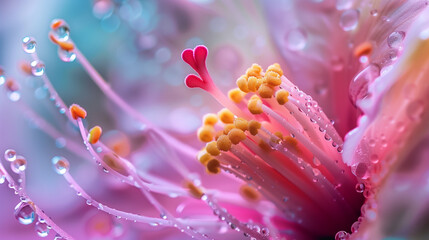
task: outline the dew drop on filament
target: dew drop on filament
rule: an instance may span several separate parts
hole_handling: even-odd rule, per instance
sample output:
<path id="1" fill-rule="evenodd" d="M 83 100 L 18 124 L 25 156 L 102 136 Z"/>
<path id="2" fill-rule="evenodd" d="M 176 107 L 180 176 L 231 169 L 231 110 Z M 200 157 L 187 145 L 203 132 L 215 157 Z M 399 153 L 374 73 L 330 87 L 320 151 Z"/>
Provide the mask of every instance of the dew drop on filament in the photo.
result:
<path id="1" fill-rule="evenodd" d="M 45 64 L 43 62 L 35 60 L 30 63 L 32 74 L 35 76 L 42 76 L 44 74 L 45 70 Z"/>
<path id="2" fill-rule="evenodd" d="M 16 152 L 15 150 L 11 149 L 7 149 L 4 154 L 5 161 L 6 160 L 10 162 L 13 162 L 16 158 L 17 157 Z"/>
<path id="3" fill-rule="evenodd" d="M 36 49 L 36 42 L 34 38 L 30 37 L 24 37 L 22 40 L 22 44 L 23 48 L 26 53 L 34 53 Z"/>
<path id="4" fill-rule="evenodd" d="M 47 224 L 44 222 L 37 222 L 35 225 L 35 230 L 38 235 L 38 236 L 43 237 L 47 237 L 49 233 L 49 229 Z"/>
<path id="5" fill-rule="evenodd" d="M 53 30 L 52 32 L 56 39 L 62 42 L 67 41 L 69 38 L 70 34 L 70 30 L 68 26 L 63 20 L 55 19 L 52 22 L 52 24 L 56 24 L 55 23 L 60 21 L 60 25 Z"/>
<path id="6" fill-rule="evenodd" d="M 68 160 L 63 157 L 58 156 L 54 156 L 51 161 L 53 165 L 54 169 L 58 174 L 62 175 L 66 173 L 69 169 L 69 164 Z"/>
<path id="7" fill-rule="evenodd" d="M 18 173 L 23 172 L 25 171 L 27 162 L 25 158 L 21 156 L 17 156 L 15 160 L 12 162 L 11 163 L 11 167 L 12 171 L 18 174 Z"/>
<path id="8" fill-rule="evenodd" d="M 357 27 L 359 19 L 359 11 L 355 9 L 351 9 L 343 12 L 340 18 L 340 27 L 345 31 L 349 31 L 353 30 Z"/>
<path id="9" fill-rule="evenodd" d="M 58 55 L 61 60 L 65 62 L 73 62 L 76 58 L 76 54 L 72 51 L 68 51 L 61 49 L 63 48 L 58 48 Z"/>
<path id="10" fill-rule="evenodd" d="M 21 202 L 16 205 L 14 213 L 16 219 L 22 224 L 27 225 L 33 223 L 35 219 L 35 215 L 36 215 L 33 208 L 30 203 L 25 202 Z"/>

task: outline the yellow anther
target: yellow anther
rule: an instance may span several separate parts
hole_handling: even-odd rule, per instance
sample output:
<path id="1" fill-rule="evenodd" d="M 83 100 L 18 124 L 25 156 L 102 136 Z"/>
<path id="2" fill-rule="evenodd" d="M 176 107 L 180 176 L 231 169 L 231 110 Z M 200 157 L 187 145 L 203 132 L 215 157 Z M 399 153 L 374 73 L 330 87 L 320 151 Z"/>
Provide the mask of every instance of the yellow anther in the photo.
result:
<path id="1" fill-rule="evenodd" d="M 228 136 L 232 144 L 237 144 L 246 139 L 246 135 L 241 129 L 235 128 L 228 133 Z"/>
<path id="2" fill-rule="evenodd" d="M 225 124 L 232 123 L 234 122 L 234 115 L 229 109 L 225 108 L 218 112 L 219 119 Z"/>
<path id="3" fill-rule="evenodd" d="M 261 127 L 261 123 L 255 120 L 251 120 L 251 122 L 250 120 L 248 126 L 249 132 L 253 135 L 257 135 L 258 133 L 258 131 Z"/>
<path id="4" fill-rule="evenodd" d="M 259 93 L 260 97 L 265 98 L 270 98 L 272 97 L 274 93 L 274 89 L 272 87 L 267 84 L 263 84 L 259 87 L 258 91 L 258 95 Z"/>
<path id="5" fill-rule="evenodd" d="M 233 124 L 226 124 L 224 128 L 223 132 L 225 135 L 229 133 L 231 130 L 235 128 L 235 125 Z"/>
<path id="6" fill-rule="evenodd" d="M 206 149 L 204 149 L 199 152 L 197 157 L 199 162 L 204 165 L 206 165 L 212 158 L 212 156 L 208 153 Z"/>
<path id="7" fill-rule="evenodd" d="M 89 132 L 88 137 L 88 142 L 92 144 L 93 144 L 97 143 L 102 133 L 102 128 L 98 126 L 93 127 Z"/>
<path id="8" fill-rule="evenodd" d="M 260 199 L 260 193 L 254 188 L 248 185 L 242 185 L 244 186 L 240 187 L 240 193 L 243 198 L 249 201 L 254 202 L 259 201 Z"/>
<path id="9" fill-rule="evenodd" d="M 215 138 L 216 142 L 220 136 L 224 135 L 224 130 L 220 130 L 216 132 Z"/>
<path id="10" fill-rule="evenodd" d="M 269 72 L 266 72 L 265 76 L 267 84 L 268 84 L 273 87 L 278 86 L 282 83 L 282 81 L 279 74 L 277 72 L 271 71 L 267 71 Z"/>
<path id="11" fill-rule="evenodd" d="M 212 159 L 207 163 L 206 168 L 206 170 L 207 172 L 212 174 L 216 174 L 220 173 L 220 162 L 216 159 Z"/>
<path id="12" fill-rule="evenodd" d="M 240 103 L 242 100 L 245 94 L 245 93 L 238 88 L 234 88 L 236 89 L 231 89 L 228 93 L 228 95 L 229 99 L 236 103 Z"/>
<path id="13" fill-rule="evenodd" d="M 298 141 L 296 140 L 297 139 L 290 136 L 286 136 L 284 140 L 287 145 L 295 147 L 298 145 Z"/>
<path id="14" fill-rule="evenodd" d="M 212 141 L 212 142 L 207 143 L 206 148 L 207 153 L 208 153 L 212 156 L 218 156 L 220 153 L 220 151 L 217 146 L 217 142 L 216 141 Z"/>
<path id="15" fill-rule="evenodd" d="M 277 102 L 281 105 L 283 105 L 288 102 L 289 92 L 285 91 L 287 90 L 281 89 L 276 92 L 276 98 Z"/>
<path id="16" fill-rule="evenodd" d="M 185 188 L 189 189 L 190 194 L 194 197 L 198 199 L 200 199 L 204 194 L 201 188 L 198 187 L 193 184 L 192 182 L 188 181 L 184 183 L 185 187 Z"/>
<path id="17" fill-rule="evenodd" d="M 234 123 L 235 127 L 242 130 L 243 131 L 249 130 L 248 129 L 248 121 L 242 118 L 236 118 L 234 121 Z"/>
<path id="18" fill-rule="evenodd" d="M 254 76 L 256 77 L 261 76 L 262 69 L 260 65 L 256 64 L 252 64 L 252 66 L 251 67 L 247 69 L 246 74 L 249 78 L 249 76 Z"/>
<path id="19" fill-rule="evenodd" d="M 284 140 L 283 139 L 283 134 L 280 132 L 275 132 L 274 135 L 279 138 L 280 141 Z"/>
<path id="20" fill-rule="evenodd" d="M 242 76 L 241 77 L 237 79 L 236 83 L 239 89 L 244 92 L 247 93 L 249 92 L 248 85 L 248 81 L 246 76 L 244 75 Z"/>
<path id="21" fill-rule="evenodd" d="M 262 82 L 261 80 L 253 76 L 252 76 L 248 78 L 248 87 L 249 91 L 254 92 L 256 92 L 260 86 Z"/>
<path id="22" fill-rule="evenodd" d="M 213 126 L 218 122 L 218 118 L 216 114 L 212 113 L 208 113 L 203 116 L 203 125 L 209 125 Z"/>
<path id="23" fill-rule="evenodd" d="M 275 64 L 271 65 L 267 68 L 267 72 L 272 71 L 277 73 L 281 76 L 283 75 L 283 71 L 278 63 L 273 63 Z"/>
<path id="24" fill-rule="evenodd" d="M 85 119 L 85 118 L 87 114 L 84 108 L 83 108 L 76 104 L 72 104 L 69 109 L 71 114 L 72 118 L 76 120 L 79 118 Z"/>
<path id="25" fill-rule="evenodd" d="M 269 144 L 268 145 L 265 141 L 261 140 L 260 139 L 258 146 L 259 144 L 259 147 L 265 151 L 272 151 L 272 149 Z"/>
<path id="26" fill-rule="evenodd" d="M 205 125 L 198 129 L 198 130 L 197 134 L 200 141 L 205 142 L 209 142 L 213 140 L 214 134 L 214 129 L 213 127 L 209 125 Z"/>
<path id="27" fill-rule="evenodd" d="M 219 150 L 224 151 L 229 151 L 231 148 L 231 142 L 227 135 L 223 135 L 219 137 L 217 141 L 217 146 Z"/>
<path id="28" fill-rule="evenodd" d="M 248 102 L 248 107 L 249 111 L 253 114 L 261 114 L 263 112 L 262 109 L 262 102 L 258 96 L 255 95 L 251 97 L 251 98 Z"/>

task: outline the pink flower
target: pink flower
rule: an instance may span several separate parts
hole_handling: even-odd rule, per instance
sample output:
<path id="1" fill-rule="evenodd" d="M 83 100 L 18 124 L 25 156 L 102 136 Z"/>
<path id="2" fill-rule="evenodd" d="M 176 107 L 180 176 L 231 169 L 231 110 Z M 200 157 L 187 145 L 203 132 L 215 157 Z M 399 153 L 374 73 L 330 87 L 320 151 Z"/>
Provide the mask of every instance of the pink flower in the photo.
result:
<path id="1" fill-rule="evenodd" d="M 31 62 L 22 64 L 22 70 L 40 80 L 63 119 L 53 123 L 23 101 L 22 85 L 1 72 L 1 80 L 10 101 L 40 129 L 69 152 L 56 156 L 50 153 L 55 172 L 64 177 L 64 182 L 57 176 L 47 176 L 48 181 L 57 181 L 64 185 L 55 198 L 27 191 L 26 174 L 31 179 L 33 156 L 10 149 L 5 151 L 5 160 L 0 166 L 0 181 L 6 181 L 19 197 L 14 216 L 26 229 L 34 228 L 39 236 L 86 239 L 158 238 L 175 239 L 182 237 L 226 239 L 248 238 L 255 239 L 312 239 L 329 238 L 342 239 L 425 238 L 428 234 L 425 226 L 428 184 L 427 147 L 427 94 L 429 90 L 427 80 L 429 45 L 429 17 L 428 1 L 326 1 L 264 1 L 261 5 L 265 11 L 269 30 L 283 60 L 263 68 L 256 64 L 239 74 L 240 56 L 233 47 L 218 48 L 213 55 L 214 63 L 206 64 L 212 57 L 204 45 L 183 51 L 182 58 L 198 74 L 186 76 L 185 83 L 190 88 L 202 88 L 224 107 L 217 112 L 204 115 L 201 127 L 197 131 L 197 138 L 206 145 L 192 143 L 184 130 L 173 127 L 161 128 L 165 123 L 161 116 L 156 124 L 131 105 L 132 101 L 143 97 L 123 96 L 126 85 L 116 81 L 117 89 L 108 84 L 81 52 L 70 36 L 69 27 L 64 20 L 54 20 L 51 25 L 50 40 L 57 45 L 60 58 L 67 62 L 78 61 L 113 106 L 105 107 L 119 124 L 111 124 L 98 115 L 97 107 L 84 108 L 76 104 L 66 105 L 49 80 L 44 65 L 35 51 L 35 40 L 29 37 L 23 39 L 24 50 L 31 55 Z M 97 17 L 109 17 L 115 6 L 112 1 L 96 1 L 94 10 Z M 236 86 L 227 93 L 219 85 L 217 68 L 230 71 L 228 81 L 236 80 Z M 91 164 L 80 168 L 75 158 L 99 165 L 100 175 Z M 167 61 L 165 48 L 156 58 Z M 251 5 L 245 4 L 251 17 L 255 11 Z M 178 120 L 174 126 L 186 126 L 187 122 Z M 236 7 L 233 3 L 225 2 L 230 9 Z M 49 207 L 49 199 L 58 202 Z M 149 93 L 147 87 L 137 87 Z"/>

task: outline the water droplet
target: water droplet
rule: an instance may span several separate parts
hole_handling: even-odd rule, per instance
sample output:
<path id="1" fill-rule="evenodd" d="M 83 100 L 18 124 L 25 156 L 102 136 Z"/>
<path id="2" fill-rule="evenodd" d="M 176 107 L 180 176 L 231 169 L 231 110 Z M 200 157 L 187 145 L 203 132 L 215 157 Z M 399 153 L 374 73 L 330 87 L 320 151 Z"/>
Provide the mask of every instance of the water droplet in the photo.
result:
<path id="1" fill-rule="evenodd" d="M 36 49 L 36 42 L 34 38 L 30 37 L 24 37 L 22 40 L 22 44 L 23 48 L 26 53 L 34 53 Z"/>
<path id="2" fill-rule="evenodd" d="M 355 188 L 356 192 L 361 193 L 363 193 L 365 189 L 365 184 L 361 183 L 357 183 L 359 184 L 356 184 Z"/>
<path id="3" fill-rule="evenodd" d="M 376 16 L 378 15 L 378 10 L 376 9 L 374 9 L 370 11 L 370 14 L 375 17 Z"/>
<path id="4" fill-rule="evenodd" d="M 52 25 L 56 24 L 54 23 L 60 22 L 59 26 L 58 26 L 52 30 L 52 32 L 55 38 L 59 41 L 63 42 L 68 40 L 70 35 L 70 32 L 69 27 L 64 20 L 56 19 L 55 19 L 52 21 Z"/>
<path id="5" fill-rule="evenodd" d="M 356 166 L 355 171 L 355 175 L 360 178 L 363 179 L 367 179 L 369 177 L 368 168 L 367 164 L 363 163 L 358 163 Z"/>
<path id="6" fill-rule="evenodd" d="M 403 40 L 405 36 L 405 32 L 401 31 L 395 31 L 389 35 L 387 39 L 387 43 L 390 48 L 397 48 L 401 47 Z"/>
<path id="7" fill-rule="evenodd" d="M 376 154 L 372 154 L 370 158 L 371 162 L 375 164 L 379 162 L 379 156 Z"/>
<path id="8" fill-rule="evenodd" d="M 49 229 L 47 224 L 44 222 L 36 222 L 35 227 L 36 233 L 41 237 L 47 237 L 49 233 Z"/>
<path id="9" fill-rule="evenodd" d="M 353 233 L 357 232 L 360 226 L 360 222 L 358 221 L 357 221 L 353 223 L 351 227 L 351 232 Z"/>
<path id="10" fill-rule="evenodd" d="M 14 211 L 15 218 L 22 224 L 27 225 L 33 223 L 36 215 L 32 206 L 32 205 L 26 202 L 21 202 L 17 204 Z"/>
<path id="11" fill-rule="evenodd" d="M 348 8 L 352 7 L 353 1 L 351 0 L 337 0 L 336 4 L 336 8 L 337 10 L 341 10 L 350 9 Z"/>
<path id="12" fill-rule="evenodd" d="M 92 201 L 88 199 L 86 202 L 87 205 L 91 206 L 92 205 Z"/>
<path id="13" fill-rule="evenodd" d="M 64 239 L 62 236 L 57 233 L 55 236 L 54 240 L 60 240 Z"/>
<path id="14" fill-rule="evenodd" d="M 16 152 L 15 150 L 11 149 L 7 149 L 4 154 L 5 161 L 6 160 L 10 162 L 13 162 L 16 158 L 17 157 Z"/>
<path id="15" fill-rule="evenodd" d="M 61 60 L 65 62 L 72 62 L 76 59 L 76 55 L 75 52 L 71 51 L 67 51 L 62 49 L 63 48 L 58 48 L 58 55 Z"/>
<path id="16" fill-rule="evenodd" d="M 343 12 L 340 18 L 340 27 L 345 31 L 349 31 L 353 30 L 357 27 L 359 19 L 359 11 L 355 9 L 351 9 Z"/>
<path id="17" fill-rule="evenodd" d="M 17 156 L 15 160 L 12 162 L 11 163 L 11 168 L 13 172 L 18 173 L 25 171 L 27 162 L 25 158 L 21 156 Z"/>
<path id="18" fill-rule="evenodd" d="M 305 48 L 307 41 L 307 35 L 305 31 L 301 29 L 297 28 L 299 29 L 293 29 L 287 33 L 286 38 L 287 46 L 290 50 L 295 51 L 301 50 Z"/>
<path id="19" fill-rule="evenodd" d="M 335 236 L 335 240 L 347 240 L 349 238 L 349 234 L 347 232 L 343 231 L 339 231 Z"/>
<path id="20" fill-rule="evenodd" d="M 368 85 L 372 83 L 376 78 L 380 76 L 380 69 L 377 65 L 373 64 L 370 64 L 360 72 L 359 72 L 350 84 L 349 91 L 349 95 L 352 101 L 352 102 L 356 104 L 356 102 L 369 96 L 368 87 Z"/>
<path id="21" fill-rule="evenodd" d="M 160 216 L 161 218 L 165 220 L 166 218 L 167 220 L 167 217 L 165 213 L 161 213 Z"/>
<path id="22" fill-rule="evenodd" d="M 313 162 L 315 166 L 320 166 L 321 164 L 320 160 L 318 158 L 314 157 L 313 158 Z"/>
<path id="23" fill-rule="evenodd" d="M 58 174 L 62 175 L 66 173 L 69 169 L 69 164 L 68 160 L 63 157 L 59 156 L 54 156 L 51 161 L 54 167 L 54 169 Z"/>
<path id="24" fill-rule="evenodd" d="M 43 62 L 35 60 L 30 63 L 32 74 L 35 76 L 42 76 L 44 74 L 45 70 L 45 64 Z"/>
<path id="25" fill-rule="evenodd" d="M 409 119 L 413 121 L 420 121 L 424 112 L 424 105 L 423 101 L 419 100 L 415 100 L 413 101 L 408 103 L 407 107 L 406 108 L 406 112 Z"/>

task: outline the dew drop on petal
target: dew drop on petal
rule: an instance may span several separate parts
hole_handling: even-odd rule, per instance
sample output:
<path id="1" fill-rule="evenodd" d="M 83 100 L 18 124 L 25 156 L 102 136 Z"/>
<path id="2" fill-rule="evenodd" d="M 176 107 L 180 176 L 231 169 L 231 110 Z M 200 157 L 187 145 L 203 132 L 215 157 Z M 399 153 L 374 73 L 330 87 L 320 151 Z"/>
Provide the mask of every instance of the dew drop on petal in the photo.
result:
<path id="1" fill-rule="evenodd" d="M 290 50 L 294 51 L 298 51 L 304 49 L 307 43 L 307 35 L 305 31 L 301 29 L 297 28 L 298 29 L 293 29 L 287 33 L 286 38 L 287 46 Z"/>
<path id="2" fill-rule="evenodd" d="M 40 222 L 36 222 L 35 226 L 35 230 L 38 235 L 38 236 L 43 237 L 47 237 L 49 233 L 49 229 L 47 224 L 44 222 L 42 222 L 38 221 Z"/>
<path id="3" fill-rule="evenodd" d="M 376 9 L 374 9 L 370 11 L 370 14 L 375 17 L 376 16 L 378 16 L 378 10 Z"/>
<path id="4" fill-rule="evenodd" d="M 361 193 L 363 193 L 365 189 L 365 185 L 362 183 L 357 183 L 355 187 L 356 192 Z"/>
<path id="5" fill-rule="evenodd" d="M 410 102 L 409 102 L 406 108 L 406 112 L 409 119 L 413 121 L 420 121 L 424 112 L 424 105 L 423 101 L 419 100 L 415 100 Z"/>
<path id="6" fill-rule="evenodd" d="M 62 48 L 58 48 L 58 55 L 61 60 L 65 62 L 73 62 L 76 58 L 76 54 L 72 51 L 63 50 Z"/>
<path id="7" fill-rule="evenodd" d="M 363 179 L 367 179 L 369 176 L 368 168 L 367 164 L 363 163 L 358 163 L 356 166 L 355 171 L 355 175 L 359 178 Z"/>
<path id="8" fill-rule="evenodd" d="M 349 31 L 353 30 L 357 27 L 359 19 L 359 11 L 355 9 L 351 9 L 343 12 L 340 18 L 340 27 L 345 31 Z"/>
<path id="9" fill-rule="evenodd" d="M 30 63 L 32 74 L 35 76 L 42 76 L 44 74 L 45 70 L 45 64 L 43 62 L 35 60 Z"/>
<path id="10" fill-rule="evenodd" d="M 34 53 L 36 49 L 36 42 L 34 38 L 30 37 L 25 37 L 22 39 L 22 43 L 23 49 L 26 53 Z"/>
<path id="11" fill-rule="evenodd" d="M 16 156 L 16 151 L 12 149 L 7 149 L 4 154 L 5 161 L 6 160 L 10 162 L 14 161 L 16 159 L 17 155 Z"/>
<path id="12" fill-rule="evenodd" d="M 380 69 L 377 65 L 373 64 L 370 64 L 360 72 L 359 72 L 350 84 L 349 90 L 349 94 L 351 99 L 353 103 L 356 103 L 357 101 L 367 97 L 369 93 L 368 92 L 368 85 L 372 83 L 376 78 L 380 76 Z"/>
<path id="13" fill-rule="evenodd" d="M 401 31 L 395 31 L 389 35 L 387 39 L 387 43 L 390 48 L 397 48 L 401 47 L 403 40 L 405 36 L 405 32 Z"/>
<path id="14" fill-rule="evenodd" d="M 379 156 L 376 154 L 372 154 L 370 158 L 371 162 L 375 164 L 379 162 Z"/>
<path id="15" fill-rule="evenodd" d="M 62 175 L 66 173 L 69 169 L 69 164 L 68 160 L 63 157 L 59 156 L 54 156 L 51 161 L 53 165 L 54 169 L 58 174 Z"/>
<path id="16" fill-rule="evenodd" d="M 347 240 L 349 238 L 349 234 L 347 232 L 343 231 L 339 231 L 335 236 L 335 240 Z"/>
<path id="17" fill-rule="evenodd" d="M 336 3 L 336 9 L 339 10 L 343 10 L 351 8 L 353 4 L 353 1 L 351 0 L 337 0 Z"/>
<path id="18" fill-rule="evenodd" d="M 13 172 L 18 173 L 25 171 L 27 162 L 25 158 L 21 156 L 17 156 L 15 160 L 12 162 L 11 163 L 11 168 Z"/>
<path id="19" fill-rule="evenodd" d="M 35 215 L 36 215 L 33 208 L 30 203 L 25 202 L 21 202 L 17 204 L 14 211 L 15 218 L 22 224 L 27 225 L 33 223 L 35 219 Z"/>

